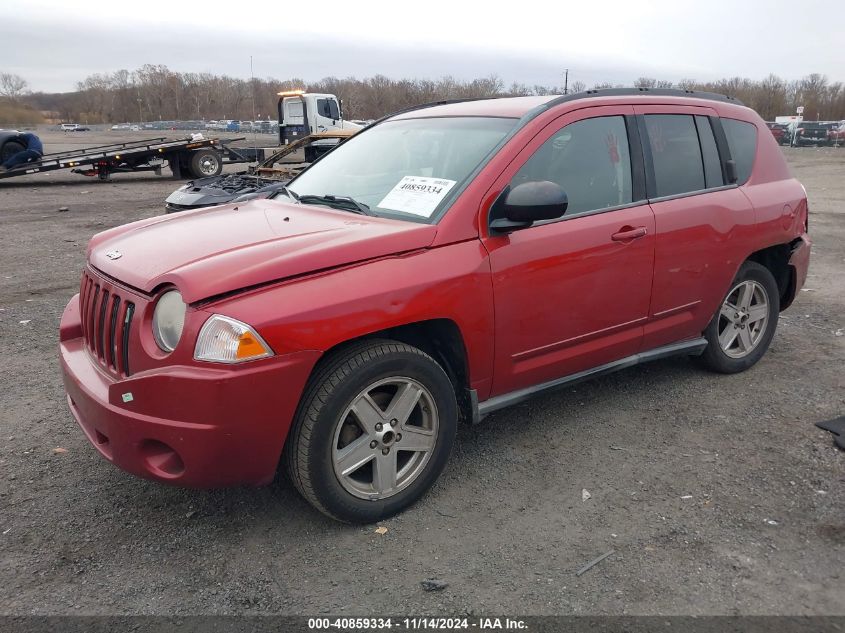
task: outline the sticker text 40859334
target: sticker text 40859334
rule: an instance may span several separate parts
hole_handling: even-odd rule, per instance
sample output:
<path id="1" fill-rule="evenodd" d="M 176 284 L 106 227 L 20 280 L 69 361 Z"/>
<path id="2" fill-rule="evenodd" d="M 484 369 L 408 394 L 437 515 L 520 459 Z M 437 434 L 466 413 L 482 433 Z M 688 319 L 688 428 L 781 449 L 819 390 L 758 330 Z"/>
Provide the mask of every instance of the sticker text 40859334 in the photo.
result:
<path id="1" fill-rule="evenodd" d="M 430 218 L 438 205 L 456 183 L 456 181 L 445 179 L 420 176 L 405 176 L 387 194 L 377 205 L 382 208 L 403 212 Z"/>

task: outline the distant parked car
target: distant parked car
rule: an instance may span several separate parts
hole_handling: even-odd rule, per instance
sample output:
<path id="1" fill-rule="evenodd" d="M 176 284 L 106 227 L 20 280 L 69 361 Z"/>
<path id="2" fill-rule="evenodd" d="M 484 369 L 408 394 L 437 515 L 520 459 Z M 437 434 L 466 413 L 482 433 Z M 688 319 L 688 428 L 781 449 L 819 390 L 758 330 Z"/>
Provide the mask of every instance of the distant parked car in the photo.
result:
<path id="1" fill-rule="evenodd" d="M 90 131 L 90 128 L 76 123 L 63 123 L 60 127 L 61 130 L 67 132 L 77 132 Z"/>
<path id="2" fill-rule="evenodd" d="M 832 144 L 838 144 L 840 145 L 845 144 L 845 121 L 841 121 L 829 131 L 829 137 Z"/>
<path id="3" fill-rule="evenodd" d="M 827 133 L 827 145 L 833 146 L 834 142 L 834 136 L 836 132 L 840 126 L 840 122 L 827 121 L 829 122 L 822 122 L 821 125 L 826 129 Z"/>
<path id="4" fill-rule="evenodd" d="M 766 123 L 776 141 L 781 145 L 787 144 L 789 140 L 788 129 L 789 125 L 773 122 L 768 122 Z"/>
<path id="5" fill-rule="evenodd" d="M 816 121 L 802 121 L 796 124 L 795 132 L 792 138 L 792 146 L 798 147 L 805 146 L 820 146 L 830 144 L 828 136 L 828 129 L 823 123 Z"/>
<path id="6" fill-rule="evenodd" d="M 225 131 L 236 132 L 240 131 L 240 120 L 220 120 L 217 124 L 216 129 L 221 131 Z"/>
<path id="7" fill-rule="evenodd" d="M 126 123 L 122 123 L 124 124 L 116 124 L 111 126 L 111 130 L 114 131 L 127 131 L 131 129 L 131 128 L 130 124 Z"/>
<path id="8" fill-rule="evenodd" d="M 277 122 L 273 121 L 265 120 L 261 120 L 259 121 L 255 121 L 254 126 L 254 130 L 261 133 L 274 133 L 274 131 L 277 131 Z"/>

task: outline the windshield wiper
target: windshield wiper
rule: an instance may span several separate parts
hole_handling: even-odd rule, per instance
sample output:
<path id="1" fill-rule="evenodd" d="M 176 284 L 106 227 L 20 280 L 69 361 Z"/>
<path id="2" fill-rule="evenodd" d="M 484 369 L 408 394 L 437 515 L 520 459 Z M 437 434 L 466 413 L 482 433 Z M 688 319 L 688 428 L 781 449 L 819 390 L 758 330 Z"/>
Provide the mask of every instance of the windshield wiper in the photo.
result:
<path id="1" fill-rule="evenodd" d="M 324 204 L 331 207 L 346 210 L 363 215 L 373 216 L 374 214 L 366 204 L 357 201 L 352 198 L 347 196 L 325 195 L 321 196 L 317 195 L 302 195 L 295 198 L 298 202 L 305 204 Z"/>

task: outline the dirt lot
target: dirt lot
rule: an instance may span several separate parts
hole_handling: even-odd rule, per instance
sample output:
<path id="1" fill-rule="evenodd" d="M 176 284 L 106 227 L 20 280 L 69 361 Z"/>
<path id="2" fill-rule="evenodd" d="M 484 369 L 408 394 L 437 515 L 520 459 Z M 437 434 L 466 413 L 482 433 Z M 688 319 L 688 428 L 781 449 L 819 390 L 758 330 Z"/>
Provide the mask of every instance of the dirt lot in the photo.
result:
<path id="1" fill-rule="evenodd" d="M 62 309 L 77 289 L 87 239 L 105 228 L 162 213 L 164 199 L 178 184 L 166 177 L 120 174 L 107 184 L 60 172 L 0 182 L 0 349 L 4 366 L 0 381 L 0 614 L 232 613 L 337 614 L 431 613 L 612 614 L 845 614 L 845 455 L 813 422 L 845 414 L 845 247 L 845 148 L 784 150 L 810 196 L 814 257 L 806 289 L 782 319 L 770 352 L 754 370 L 730 378 L 703 373 L 681 358 L 627 370 L 496 413 L 478 427 L 462 429 L 447 473 L 420 504 L 384 524 L 388 533 L 334 523 L 310 508 L 283 477 L 269 488 L 202 491 L 177 489 L 134 478 L 108 464 L 92 449 L 67 410 L 57 363 L 57 326 Z M 105 134 L 78 139 L 46 134 L 48 152 L 62 143 L 90 143 L 114 136 Z M 419 582 L 430 577 L 450 583 L 443 592 L 424 593 Z M 579 578 L 574 571 L 610 549 L 616 553 Z"/>

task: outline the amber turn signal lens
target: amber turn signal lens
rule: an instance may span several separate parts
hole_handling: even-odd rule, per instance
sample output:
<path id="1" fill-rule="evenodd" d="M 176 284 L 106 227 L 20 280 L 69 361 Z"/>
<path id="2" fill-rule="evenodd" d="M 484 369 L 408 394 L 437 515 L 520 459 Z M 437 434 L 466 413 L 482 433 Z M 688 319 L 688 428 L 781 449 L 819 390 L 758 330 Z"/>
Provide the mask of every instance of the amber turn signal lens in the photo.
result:
<path id="1" fill-rule="evenodd" d="M 239 360 L 244 360 L 256 357 L 261 357 L 267 354 L 268 350 L 264 347 L 263 343 L 255 338 L 250 331 L 240 335 L 236 357 Z"/>

